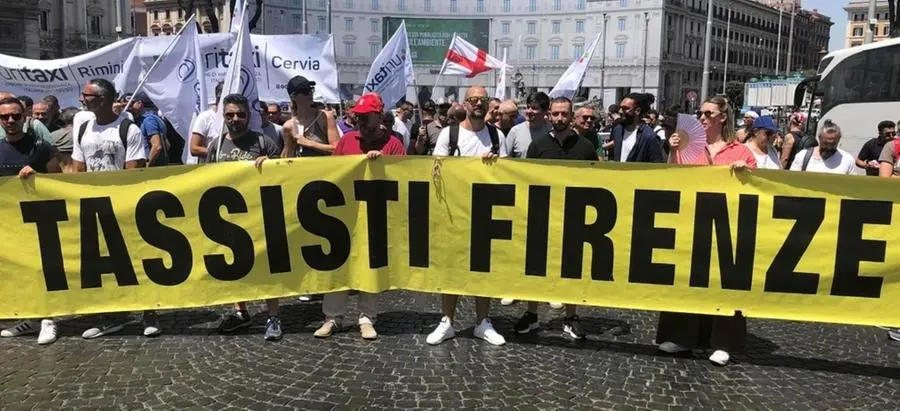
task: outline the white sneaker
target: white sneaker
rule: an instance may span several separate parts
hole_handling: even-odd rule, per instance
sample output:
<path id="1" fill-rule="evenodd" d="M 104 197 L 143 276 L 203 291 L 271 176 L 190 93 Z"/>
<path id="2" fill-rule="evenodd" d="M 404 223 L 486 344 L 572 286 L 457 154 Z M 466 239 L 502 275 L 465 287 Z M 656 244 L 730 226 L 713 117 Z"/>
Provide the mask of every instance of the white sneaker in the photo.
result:
<path id="1" fill-rule="evenodd" d="M 505 344 L 505 338 L 496 331 L 492 325 L 491 321 L 485 317 L 481 322 L 474 330 L 474 336 L 484 340 L 493 345 L 500 346 Z"/>
<path id="2" fill-rule="evenodd" d="M 561 310 L 563 307 L 564 309 L 564 304 L 560 302 L 550 302 L 549 304 L 551 308 L 557 310 Z"/>
<path id="3" fill-rule="evenodd" d="M 691 349 L 684 347 L 672 342 L 662 342 L 658 347 L 659 350 L 668 353 L 677 353 L 689 351 Z"/>
<path id="4" fill-rule="evenodd" d="M 162 331 L 159 322 L 158 317 L 155 311 L 144 311 L 143 322 L 144 328 L 143 335 L 146 337 L 155 337 L 161 335 Z"/>
<path id="5" fill-rule="evenodd" d="M 715 350 L 709 358 L 710 361 L 718 365 L 723 366 L 727 365 L 730 359 L 729 353 L 723 350 Z"/>
<path id="6" fill-rule="evenodd" d="M 0 337 L 14 337 L 37 333 L 38 331 L 39 322 L 34 320 L 27 320 L 17 324 L 13 326 L 0 331 Z"/>
<path id="7" fill-rule="evenodd" d="M 296 298 L 300 302 L 310 302 L 312 299 L 310 295 L 302 295 Z"/>
<path id="8" fill-rule="evenodd" d="M 44 345 L 53 343 L 57 340 L 58 332 L 56 323 L 52 320 L 45 319 L 41 321 L 41 326 L 37 341 L 39 345 Z"/>
<path id="9" fill-rule="evenodd" d="M 437 345 L 444 341 L 455 337 L 455 331 L 452 325 L 451 319 L 445 315 L 435 330 L 427 336 L 426 343 L 430 345 Z"/>
<path id="10" fill-rule="evenodd" d="M 510 298 L 502 298 L 500 302 L 502 306 L 507 306 L 511 305 L 515 303 L 515 300 Z"/>

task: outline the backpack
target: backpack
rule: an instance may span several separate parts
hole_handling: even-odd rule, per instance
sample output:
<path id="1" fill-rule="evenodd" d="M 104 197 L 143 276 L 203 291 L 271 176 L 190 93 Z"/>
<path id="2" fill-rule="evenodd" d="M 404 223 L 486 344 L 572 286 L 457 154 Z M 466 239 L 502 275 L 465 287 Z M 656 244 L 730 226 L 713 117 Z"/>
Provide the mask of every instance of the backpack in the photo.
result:
<path id="1" fill-rule="evenodd" d="M 807 149 L 802 163 L 801 171 L 806 171 L 813 154 L 813 150 L 814 149 L 811 148 Z"/>
<path id="2" fill-rule="evenodd" d="M 449 127 L 449 150 L 448 152 L 450 156 L 459 156 L 460 154 L 458 143 L 459 137 L 459 125 L 454 125 Z M 496 155 L 499 155 L 499 151 L 500 145 L 498 132 L 496 128 L 488 124 L 486 126 L 488 129 L 491 142 L 491 152 Z"/>
<path id="3" fill-rule="evenodd" d="M 168 164 L 182 164 L 182 154 L 186 143 L 184 138 L 179 134 L 172 123 L 168 119 L 164 118 L 162 120 L 165 125 L 165 139 L 167 142 L 169 148 L 167 152 L 168 160 Z"/>
<path id="4" fill-rule="evenodd" d="M 123 118 L 118 128 L 121 142 L 127 153 L 128 145 L 128 131 L 130 127 L 134 122 L 127 118 Z M 90 120 L 82 123 L 80 127 L 77 135 L 76 140 L 80 147 L 84 134 L 90 122 L 96 120 Z M 125 157 L 127 158 L 127 154 Z"/>

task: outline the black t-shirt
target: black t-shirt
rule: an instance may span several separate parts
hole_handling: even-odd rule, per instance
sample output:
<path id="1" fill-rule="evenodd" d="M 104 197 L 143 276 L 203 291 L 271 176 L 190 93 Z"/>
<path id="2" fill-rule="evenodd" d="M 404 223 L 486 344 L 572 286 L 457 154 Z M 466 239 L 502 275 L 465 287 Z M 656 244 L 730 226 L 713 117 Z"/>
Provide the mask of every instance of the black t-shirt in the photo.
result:
<path id="1" fill-rule="evenodd" d="M 52 158 L 54 149 L 52 145 L 42 139 L 36 138 L 32 133 L 26 133 L 22 139 L 11 143 L 8 139 L 0 140 L 0 176 L 16 176 L 27 165 L 39 173 L 47 173 L 47 163 Z"/>
<path id="2" fill-rule="evenodd" d="M 561 143 L 551 135 L 552 131 L 539 136 L 534 139 L 527 150 L 526 157 L 530 159 L 554 159 L 583 160 L 594 161 L 599 159 L 593 144 L 583 137 L 579 136 L 570 130 L 570 135 Z"/>
<path id="3" fill-rule="evenodd" d="M 886 143 L 881 141 L 878 137 L 869 140 L 865 143 L 860 152 L 858 158 L 865 162 L 874 161 L 878 161 L 881 153 Z M 877 169 L 866 168 L 866 174 L 870 176 L 879 176 L 879 170 Z"/>

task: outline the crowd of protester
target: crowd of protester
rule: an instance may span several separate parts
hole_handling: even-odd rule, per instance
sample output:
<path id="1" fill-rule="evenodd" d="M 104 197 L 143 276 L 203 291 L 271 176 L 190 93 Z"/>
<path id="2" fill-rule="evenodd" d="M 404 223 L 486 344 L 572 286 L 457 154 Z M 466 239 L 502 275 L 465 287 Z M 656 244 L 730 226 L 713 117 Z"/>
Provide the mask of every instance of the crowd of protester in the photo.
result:
<path id="1" fill-rule="evenodd" d="M 188 136 L 180 136 L 144 94 L 119 94 L 111 82 L 98 78 L 83 85 L 80 107 L 61 108 L 53 95 L 37 100 L 0 92 L 0 175 L 28 178 L 37 173 L 109 172 L 118 170 L 182 164 L 185 150 L 195 162 L 252 161 L 261 168 L 267 159 L 340 155 L 364 155 L 373 162 L 382 156 L 467 156 L 492 161 L 506 157 L 545 159 L 679 164 L 683 136 L 675 132 L 678 108 L 661 113 L 654 110 L 654 95 L 630 93 L 606 110 L 588 105 L 575 106 L 571 100 L 538 92 L 529 95 L 521 107 L 516 101 L 490 98 L 484 87 L 470 87 L 461 101 L 400 102 L 390 111 L 377 94 L 366 94 L 338 109 L 313 100 L 316 83 L 298 75 L 285 86 L 291 106 L 286 116 L 277 103 L 252 105 L 241 94 L 222 95 L 222 84 L 216 86 L 216 104 L 198 115 Z M 771 117 L 747 111 L 737 131 L 736 111 L 725 97 L 717 96 L 705 101 L 696 114 L 706 133 L 706 154 L 688 162 L 695 165 L 727 166 L 738 172 L 759 168 L 842 174 L 853 174 L 858 166 L 871 176 L 891 177 L 900 175 L 900 140 L 896 140 L 896 124 L 888 120 L 877 124 L 878 136 L 867 142 L 857 158 L 839 148 L 841 127 L 826 120 L 817 137 L 805 132 L 805 117 L 798 113 L 791 116 L 788 129 L 782 134 Z M 738 312 L 733 317 L 661 312 L 656 340 L 659 350 L 670 353 L 709 348 L 711 362 L 725 366 L 731 353 L 743 350 L 747 339 L 746 319 Z M 325 322 L 313 335 L 324 339 L 343 329 L 350 292 L 325 294 L 322 306 Z M 37 333 L 39 345 L 55 342 L 58 333 L 55 319 L 23 321 L 2 331 L 4 338 Z M 433 346 L 456 336 L 453 322 L 459 295 L 441 295 L 443 318 L 425 340 Z M 377 295 L 358 292 L 359 314 L 356 320 L 363 339 L 376 339 Z M 90 340 L 118 332 L 133 322 L 127 312 L 92 316 L 96 323 L 81 336 Z M 477 297 L 475 337 L 502 346 L 506 340 L 490 323 L 490 298 Z M 240 302 L 219 322 L 219 332 L 230 333 L 249 328 L 252 321 L 245 302 Z M 283 335 L 278 299 L 266 300 L 268 318 L 263 337 L 273 342 Z M 526 335 L 540 327 L 536 302 L 528 302 L 513 331 Z M 586 338 L 575 305 L 566 305 L 562 332 L 574 339 Z M 151 337 L 162 333 L 155 311 L 143 312 L 144 336 Z M 262 117 L 262 131 L 250 130 L 249 123 L 255 109 Z M 900 341 L 900 330 L 889 330 L 891 338 Z M 503 306 L 515 301 L 502 299 Z"/>

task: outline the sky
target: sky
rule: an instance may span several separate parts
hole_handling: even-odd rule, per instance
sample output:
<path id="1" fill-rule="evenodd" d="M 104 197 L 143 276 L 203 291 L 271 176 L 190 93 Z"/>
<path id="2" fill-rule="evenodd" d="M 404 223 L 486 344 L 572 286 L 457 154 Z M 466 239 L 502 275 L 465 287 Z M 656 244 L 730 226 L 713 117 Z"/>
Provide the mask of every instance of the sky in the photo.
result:
<path id="1" fill-rule="evenodd" d="M 838 50 L 844 48 L 847 22 L 847 13 L 842 8 L 850 2 L 847 0 L 803 0 L 802 5 L 804 9 L 817 9 L 821 13 L 830 17 L 835 24 L 831 27 L 829 51 Z"/>

